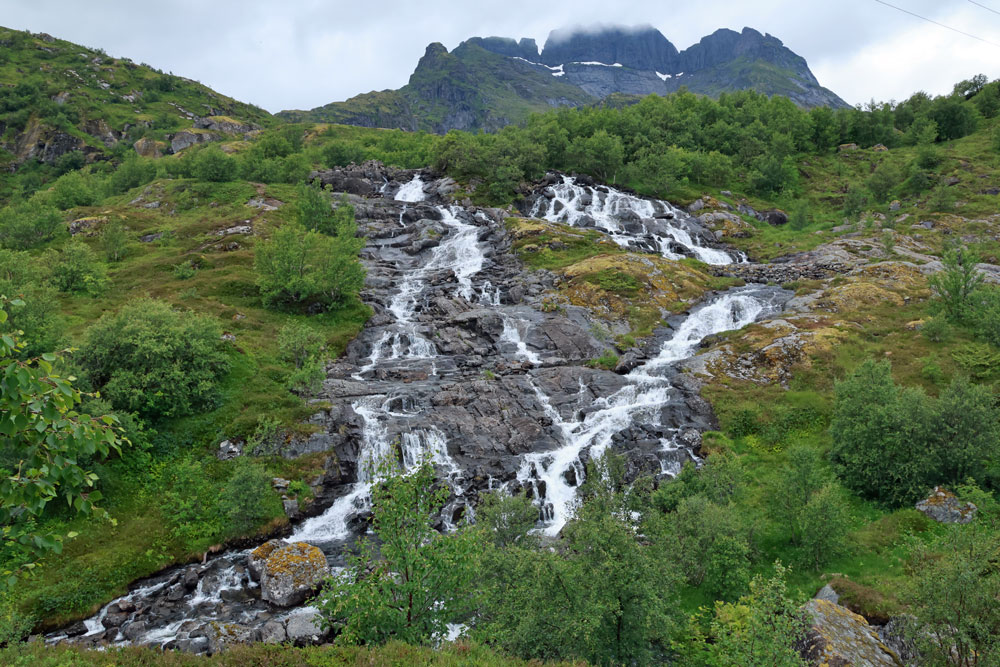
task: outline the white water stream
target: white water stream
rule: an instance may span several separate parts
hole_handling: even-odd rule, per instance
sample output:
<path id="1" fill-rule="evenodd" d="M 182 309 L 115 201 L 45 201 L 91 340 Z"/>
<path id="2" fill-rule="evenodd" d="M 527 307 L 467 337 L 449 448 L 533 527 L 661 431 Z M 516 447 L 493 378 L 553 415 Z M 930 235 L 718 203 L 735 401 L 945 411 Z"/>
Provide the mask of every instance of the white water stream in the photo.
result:
<path id="1" fill-rule="evenodd" d="M 755 320 L 770 306 L 748 288 L 724 294 L 694 311 L 661 346 L 657 355 L 625 377 L 626 384 L 610 395 L 595 399 L 581 376 L 577 413 L 585 416 L 564 418 L 541 388 L 542 370 L 531 370 L 527 376 L 561 446 L 552 451 L 524 454 L 516 477 L 522 487 L 531 487 L 540 510 L 540 530 L 555 536 L 573 514 L 578 488 L 585 478 L 585 459 L 597 457 L 611 445 L 616 435 L 636 425 L 660 425 L 664 409 L 677 391 L 670 382 L 670 366 L 691 356 L 704 336 L 739 328 Z M 480 307 L 492 308 L 502 317 L 503 329 L 497 342 L 504 357 L 541 367 L 541 356 L 525 342 L 533 321 L 519 313 L 518 308 L 501 304 L 501 289 L 486 280 L 474 280 L 488 262 L 478 239 L 481 228 L 463 221 L 459 207 L 437 207 L 444 232 L 424 264 L 402 269 L 386 311 L 393 319 L 377 337 L 366 363 L 353 377 L 367 382 L 367 374 L 393 361 L 405 368 L 408 361 L 436 360 L 439 351 L 419 324 L 417 314 L 438 274 L 449 270 L 455 279 L 454 295 Z M 463 472 L 449 454 L 445 433 L 432 425 L 406 429 L 407 420 L 421 415 L 407 403 L 408 396 L 396 390 L 357 398 L 351 405 L 362 422 L 355 481 L 325 512 L 300 524 L 289 539 L 327 546 L 344 544 L 369 508 L 372 487 L 378 480 L 377 464 L 385 460 L 397 460 L 405 472 L 428 458 L 454 490 L 454 498 L 442 518 L 446 529 L 454 529 L 455 517 L 474 518 L 473 508 L 463 496 Z M 568 179 L 554 187 L 557 197 L 536 213 L 548 219 L 573 224 L 586 214 L 622 246 L 637 239 L 618 216 L 651 218 L 673 212 L 669 204 L 641 199 L 612 190 L 606 193 L 582 187 Z M 183 619 L 148 628 L 133 642 L 160 645 L 176 637 L 183 623 L 217 619 L 225 599 L 253 587 L 243 567 L 246 551 L 223 554 L 184 601 L 186 610 Z M 704 261 L 721 264 L 733 262 L 729 253 L 697 245 L 682 228 L 663 226 L 670 238 Z M 179 585 L 163 581 L 140 588 L 114 602 L 129 601 L 139 606 L 164 593 L 164 587 Z M 403 202 L 424 201 L 423 181 L 417 176 L 398 191 L 394 199 Z M 104 629 L 108 607 L 86 622 L 87 634 L 95 635 Z M 670 436 L 661 440 L 664 453 L 682 447 Z M 108 641 L 124 642 L 122 634 L 109 630 Z M 507 488 L 511 479 L 494 486 Z"/>
<path id="2" fill-rule="evenodd" d="M 734 263 L 732 256 L 727 252 L 699 244 L 686 229 L 672 221 L 682 213 L 666 202 L 639 198 L 608 187 L 596 188 L 580 185 L 572 177 L 564 176 L 562 182 L 551 186 L 555 196 L 550 199 L 540 196 L 531 212 L 532 217 L 579 226 L 589 218 L 597 228 L 604 230 L 617 244 L 628 247 L 635 242 L 637 235 L 628 230 L 624 219 L 642 220 L 657 219 L 663 224 L 657 227 L 667 236 L 651 234 L 662 255 L 670 259 L 681 259 L 684 255 L 670 251 L 670 241 L 687 249 L 691 255 L 708 264 L 721 265 Z"/>

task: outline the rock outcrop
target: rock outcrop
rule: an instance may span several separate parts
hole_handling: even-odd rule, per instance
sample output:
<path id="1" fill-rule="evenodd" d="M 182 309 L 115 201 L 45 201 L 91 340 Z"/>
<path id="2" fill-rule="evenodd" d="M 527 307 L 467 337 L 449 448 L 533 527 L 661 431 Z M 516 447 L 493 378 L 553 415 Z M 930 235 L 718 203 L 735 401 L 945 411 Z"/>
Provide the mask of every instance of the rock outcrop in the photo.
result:
<path id="1" fill-rule="evenodd" d="M 915 505 L 916 509 L 935 521 L 948 524 L 966 524 L 971 522 L 977 514 L 977 506 L 971 503 L 962 503 L 953 493 L 942 487 L 937 486 L 926 499 L 920 501 Z"/>
<path id="2" fill-rule="evenodd" d="M 896 655 L 880 640 L 877 633 L 863 617 L 827 599 L 814 599 L 802 606 L 811 621 L 811 626 L 807 645 L 802 655 L 814 665 L 851 665 L 873 667 L 902 667 Z"/>

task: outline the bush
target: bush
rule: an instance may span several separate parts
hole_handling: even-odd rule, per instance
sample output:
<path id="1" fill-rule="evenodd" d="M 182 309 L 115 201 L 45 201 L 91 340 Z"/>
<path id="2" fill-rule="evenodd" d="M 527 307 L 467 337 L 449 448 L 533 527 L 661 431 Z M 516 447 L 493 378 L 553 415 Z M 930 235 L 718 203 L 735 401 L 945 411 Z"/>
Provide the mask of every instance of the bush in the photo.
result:
<path id="1" fill-rule="evenodd" d="M 987 388 L 974 385 L 958 377 L 935 400 L 916 389 L 901 389 L 894 384 L 888 362 L 877 363 L 869 361 L 861 365 L 845 380 L 836 384 L 836 401 L 831 433 L 833 440 L 832 458 L 839 465 L 843 484 L 863 496 L 893 506 L 908 504 L 923 496 L 930 487 L 939 484 L 955 485 L 969 478 L 982 478 L 989 462 L 1000 453 L 1000 428 L 997 409 Z"/>
<path id="2" fill-rule="evenodd" d="M 953 246 L 945 250 L 942 258 L 943 270 L 930 276 L 929 283 L 941 302 L 946 316 L 951 322 L 960 323 L 969 321 L 976 307 L 977 293 L 984 281 L 984 276 L 976 266 L 979 261 L 978 256 L 964 246 L 960 247 Z"/>
<path id="3" fill-rule="evenodd" d="M 151 161 L 140 157 L 133 152 L 129 154 L 112 175 L 109 184 L 110 189 L 113 194 L 119 194 L 148 183 L 156 178 L 156 165 Z"/>
<path id="4" fill-rule="evenodd" d="M 0 246 L 11 249 L 26 250 L 51 240 L 66 233 L 62 217 L 56 208 L 42 203 L 36 198 L 12 205 L 0 210 Z"/>
<path id="5" fill-rule="evenodd" d="M 868 200 L 863 190 L 851 187 L 845 196 L 842 213 L 846 217 L 852 220 L 858 217 L 868 204 Z"/>
<path id="6" fill-rule="evenodd" d="M 170 527 L 170 532 L 173 537 L 184 541 L 189 548 L 203 548 L 220 540 L 224 531 L 223 517 L 219 510 L 219 494 L 217 484 L 208 476 L 204 464 L 190 459 L 170 462 L 163 479 L 164 487 L 158 495 L 162 509 L 162 513 Z"/>
<path id="7" fill-rule="evenodd" d="M 952 329 L 945 318 L 941 317 L 934 317 L 926 320 L 920 329 L 920 333 L 931 342 L 938 343 L 946 342 L 951 339 Z"/>
<path id="8" fill-rule="evenodd" d="M 90 383 L 118 409 L 151 417 L 183 416 L 211 406 L 216 401 L 218 380 L 228 371 L 229 364 L 220 339 L 221 331 L 216 320 L 207 316 L 175 311 L 165 302 L 143 298 L 113 314 L 106 314 L 88 330 L 80 356 L 80 362 Z"/>
<path id="9" fill-rule="evenodd" d="M 65 210 L 79 206 L 91 206 L 97 204 L 100 199 L 98 191 L 92 182 L 79 171 L 72 171 L 58 178 L 52 189 L 52 203 L 61 210 Z"/>
<path id="10" fill-rule="evenodd" d="M 308 231 L 296 224 L 285 224 L 274 232 L 272 238 L 259 244 L 256 249 L 254 265 L 257 275 L 257 284 L 266 305 L 279 308 L 298 307 L 308 304 L 329 308 L 357 294 L 363 285 L 365 272 L 357 257 L 364 240 L 354 238 L 332 237 L 313 231 Z"/>
<path id="11" fill-rule="evenodd" d="M 234 463 L 234 469 L 220 495 L 219 508 L 223 516 L 227 517 L 227 525 L 232 532 L 243 534 L 257 527 L 271 515 L 268 500 L 274 502 L 274 495 L 271 486 L 271 477 L 264 468 L 245 457 L 238 457 Z"/>
<path id="12" fill-rule="evenodd" d="M 238 164 L 236 159 L 226 154 L 220 148 L 212 146 L 200 151 L 193 160 L 192 175 L 199 180 L 214 182 L 225 182 L 235 180 L 238 174 Z"/>
<path id="13" fill-rule="evenodd" d="M 73 239 L 65 245 L 62 251 L 54 261 L 51 278 L 54 285 L 62 292 L 72 292 L 85 293 L 93 295 L 100 294 L 105 288 L 107 283 L 106 268 L 93 250 L 81 240 Z"/>
<path id="14" fill-rule="evenodd" d="M 116 262 L 120 261 L 128 254 L 129 246 L 129 238 L 124 226 L 120 221 L 117 220 L 106 223 L 101 233 L 100 240 L 100 244 L 105 256 L 106 260 L 110 262 Z"/>

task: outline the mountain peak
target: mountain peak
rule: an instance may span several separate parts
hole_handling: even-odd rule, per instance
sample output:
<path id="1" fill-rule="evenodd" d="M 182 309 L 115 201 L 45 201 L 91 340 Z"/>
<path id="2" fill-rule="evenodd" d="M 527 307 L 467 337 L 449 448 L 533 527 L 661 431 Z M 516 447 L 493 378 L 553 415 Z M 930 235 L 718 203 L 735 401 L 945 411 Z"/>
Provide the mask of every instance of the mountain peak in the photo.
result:
<path id="1" fill-rule="evenodd" d="M 671 71 L 678 54 L 676 47 L 667 40 L 660 31 L 649 25 L 631 26 L 605 26 L 601 25 L 555 30 L 550 33 L 541 55 L 543 64 L 554 66 L 577 62 L 597 62 L 607 64 L 620 64 L 625 67 L 642 70 Z"/>

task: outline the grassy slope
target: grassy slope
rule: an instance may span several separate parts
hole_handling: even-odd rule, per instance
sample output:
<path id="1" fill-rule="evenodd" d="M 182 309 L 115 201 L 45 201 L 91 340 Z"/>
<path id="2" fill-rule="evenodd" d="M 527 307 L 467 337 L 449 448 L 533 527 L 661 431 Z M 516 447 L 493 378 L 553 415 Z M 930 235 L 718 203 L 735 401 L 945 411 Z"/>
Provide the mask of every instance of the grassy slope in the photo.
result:
<path id="1" fill-rule="evenodd" d="M 0 43 L 4 44 L 0 58 L 0 86 L 12 86 L 26 81 L 40 85 L 44 97 L 64 96 L 64 101 L 56 107 L 79 117 L 71 126 L 62 128 L 94 147 L 105 148 L 96 131 L 102 126 L 123 132 L 128 125 L 152 125 L 147 135 L 158 139 L 168 132 L 189 127 L 193 124 L 183 111 L 199 116 L 224 115 L 242 122 L 269 124 L 272 116 L 264 110 L 222 95 L 195 81 L 161 73 L 144 64 L 139 66 L 126 58 L 116 58 L 99 51 L 58 39 L 51 41 L 22 32 L 0 27 Z M 3 139 L 10 143 L 16 139 L 11 127 Z M 45 118 L 43 124 L 50 125 L 54 120 Z"/>
<path id="2" fill-rule="evenodd" d="M 165 300 L 177 307 L 215 316 L 236 339 L 230 351 L 232 369 L 222 385 L 220 405 L 213 411 L 154 425 L 166 443 L 177 452 L 203 460 L 208 479 L 225 479 L 226 465 L 215 461 L 214 453 L 220 439 L 250 436 L 263 416 L 276 419 L 293 433 L 307 434 L 310 428 L 300 422 L 316 411 L 285 387 L 291 368 L 278 357 L 277 330 L 292 320 L 304 321 L 321 332 L 334 356 L 357 334 L 370 312 L 359 300 L 331 312 L 309 317 L 276 312 L 262 308 L 254 283 L 252 247 L 256 236 L 265 235 L 276 225 L 294 216 L 295 187 L 242 182 L 218 183 L 166 179 L 105 201 L 101 206 L 70 211 L 68 218 L 95 217 L 100 221 L 122 220 L 133 239 L 125 261 L 110 266 L 111 286 L 98 299 L 82 295 L 65 296 L 62 303 L 69 343 L 79 343 L 88 325 L 103 314 L 145 295 Z M 116 522 L 114 526 L 77 518 L 65 527 L 80 533 L 61 556 L 50 556 L 27 586 L 20 587 L 16 595 L 22 608 L 53 625 L 87 615 L 100 604 L 125 591 L 129 582 L 175 563 L 198 557 L 210 544 L 202 539 L 179 539 L 171 535 L 154 498 L 156 470 L 134 474 L 111 472 L 105 505 Z M 321 470 L 323 456 L 289 462 L 282 459 L 264 460 L 271 473 L 293 479 L 311 480 Z M 245 205 L 252 197 L 274 197 L 286 205 L 268 213 Z M 286 521 L 276 495 L 269 502 L 272 523 L 260 527 L 265 533 Z M 212 232 L 250 222 L 255 236 L 217 236 Z M 192 277 L 183 278 L 173 268 L 190 260 L 199 268 Z M 139 243 L 138 236 L 163 232 L 159 241 Z M 85 238 L 96 247 L 98 236 Z M 225 248 L 235 240 L 239 249 Z M 159 208 L 144 208 L 159 201 Z"/>

